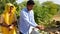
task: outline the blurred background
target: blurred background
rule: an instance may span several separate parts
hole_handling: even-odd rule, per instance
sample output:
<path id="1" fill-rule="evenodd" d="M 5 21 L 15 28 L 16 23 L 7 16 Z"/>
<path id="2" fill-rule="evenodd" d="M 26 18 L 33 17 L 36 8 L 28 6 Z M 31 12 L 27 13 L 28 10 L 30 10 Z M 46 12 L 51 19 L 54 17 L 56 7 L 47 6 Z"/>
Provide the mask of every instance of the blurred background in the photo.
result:
<path id="1" fill-rule="evenodd" d="M 34 7 L 33 11 L 34 9 L 34 14 L 36 23 L 40 25 L 40 24 L 45 25 L 46 28 L 48 29 L 52 29 L 52 30 L 56 28 L 59 28 L 60 26 L 60 0 L 34 0 L 35 4 Z M 25 7 L 26 7 L 26 2 L 29 0 L 0 0 L 0 15 L 4 12 L 5 8 L 4 8 L 6 3 L 10 3 L 14 4 L 17 9 L 16 10 L 17 19 L 19 19 L 20 15 L 21 14 L 19 14 L 21 10 Z M 57 23 L 57 21 L 58 21 L 58 22 Z"/>

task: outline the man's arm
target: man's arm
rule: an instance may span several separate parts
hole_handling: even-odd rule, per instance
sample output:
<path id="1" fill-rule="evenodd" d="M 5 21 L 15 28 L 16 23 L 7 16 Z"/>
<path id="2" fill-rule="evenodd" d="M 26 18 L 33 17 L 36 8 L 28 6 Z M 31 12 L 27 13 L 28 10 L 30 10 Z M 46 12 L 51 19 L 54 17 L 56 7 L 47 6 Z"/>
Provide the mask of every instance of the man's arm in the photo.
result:
<path id="1" fill-rule="evenodd" d="M 35 22 L 34 17 L 34 13 L 32 9 L 31 13 L 32 17 L 31 15 L 32 19 L 31 17 L 31 22 L 36 25 L 39 25 Z"/>
<path id="2" fill-rule="evenodd" d="M 28 14 L 27 13 L 22 11 L 20 16 L 23 18 L 24 22 L 29 24 L 34 27 L 42 30 L 44 29 L 44 26 L 38 25 L 36 25 L 29 21 Z"/>
<path id="3" fill-rule="evenodd" d="M 43 30 L 44 28 L 44 26 L 43 25 L 39 25 L 35 22 L 34 17 L 34 13 L 32 9 L 31 13 L 32 11 L 32 20 L 31 20 L 33 24 L 37 25 L 36 28 Z"/>

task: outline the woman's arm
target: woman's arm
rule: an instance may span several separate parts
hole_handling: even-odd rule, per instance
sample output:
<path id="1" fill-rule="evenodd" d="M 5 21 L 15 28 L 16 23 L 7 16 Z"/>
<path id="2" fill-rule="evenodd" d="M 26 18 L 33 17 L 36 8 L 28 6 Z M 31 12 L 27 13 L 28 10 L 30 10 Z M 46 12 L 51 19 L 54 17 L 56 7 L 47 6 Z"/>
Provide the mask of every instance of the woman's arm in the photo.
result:
<path id="1" fill-rule="evenodd" d="M 0 15 L 0 25 L 5 27 L 9 27 L 8 26 L 5 22 L 4 24 L 4 19 L 3 15 Z"/>

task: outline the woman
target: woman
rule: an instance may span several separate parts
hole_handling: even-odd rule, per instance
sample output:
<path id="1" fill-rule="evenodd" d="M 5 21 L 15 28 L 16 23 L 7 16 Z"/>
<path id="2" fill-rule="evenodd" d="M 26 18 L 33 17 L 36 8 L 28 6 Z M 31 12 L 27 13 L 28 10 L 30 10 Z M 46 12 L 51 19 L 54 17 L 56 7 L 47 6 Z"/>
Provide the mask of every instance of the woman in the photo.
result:
<path id="1" fill-rule="evenodd" d="M 17 26 L 15 26 L 17 21 L 16 14 L 15 16 L 16 9 L 14 5 L 10 3 L 7 3 L 5 7 L 5 10 L 1 16 L 2 20 L 1 19 L 2 24 L 1 22 L 2 29 L 1 27 L 2 31 L 2 34 L 16 34 L 16 30 L 17 32 L 16 27 Z"/>

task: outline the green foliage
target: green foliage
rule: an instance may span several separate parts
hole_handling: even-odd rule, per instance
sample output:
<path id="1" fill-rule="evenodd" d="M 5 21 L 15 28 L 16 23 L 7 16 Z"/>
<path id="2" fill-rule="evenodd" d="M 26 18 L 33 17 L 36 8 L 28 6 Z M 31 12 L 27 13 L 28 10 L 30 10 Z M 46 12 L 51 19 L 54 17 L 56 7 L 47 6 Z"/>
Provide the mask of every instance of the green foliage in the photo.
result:
<path id="1" fill-rule="evenodd" d="M 50 1 L 49 1 L 42 3 L 42 5 L 48 8 L 50 12 L 50 14 L 52 14 L 53 15 L 57 13 L 58 6 L 54 3 Z M 53 12 L 52 13 L 52 11 L 53 11 Z"/>
<path id="2" fill-rule="evenodd" d="M 42 24 L 48 27 L 49 26 L 53 26 L 54 25 L 51 21 L 52 17 L 58 13 L 59 12 L 58 8 L 59 9 L 57 4 L 56 4 L 52 2 L 48 1 L 41 4 L 37 4 L 37 2 L 34 8 L 35 16 L 35 20 L 38 24 Z"/>
<path id="3" fill-rule="evenodd" d="M 26 1 L 23 2 L 18 4 L 19 6 L 19 8 L 18 6 L 19 10 L 17 14 L 18 15 L 17 18 L 21 17 L 20 16 L 20 13 L 23 8 L 26 7 Z M 18 9 L 17 9 L 17 10 L 18 10 Z"/>
<path id="4" fill-rule="evenodd" d="M 52 21 L 51 21 L 53 16 L 59 12 L 59 9 L 60 5 L 54 3 L 50 1 L 45 2 L 41 4 L 40 5 L 39 1 L 35 1 L 34 10 L 33 8 L 34 12 L 35 20 L 37 24 L 42 24 L 46 26 L 47 27 L 54 26 L 54 22 L 53 24 Z M 21 11 L 25 6 L 26 8 L 26 2 L 23 2 L 19 4 L 20 6 Z"/>

